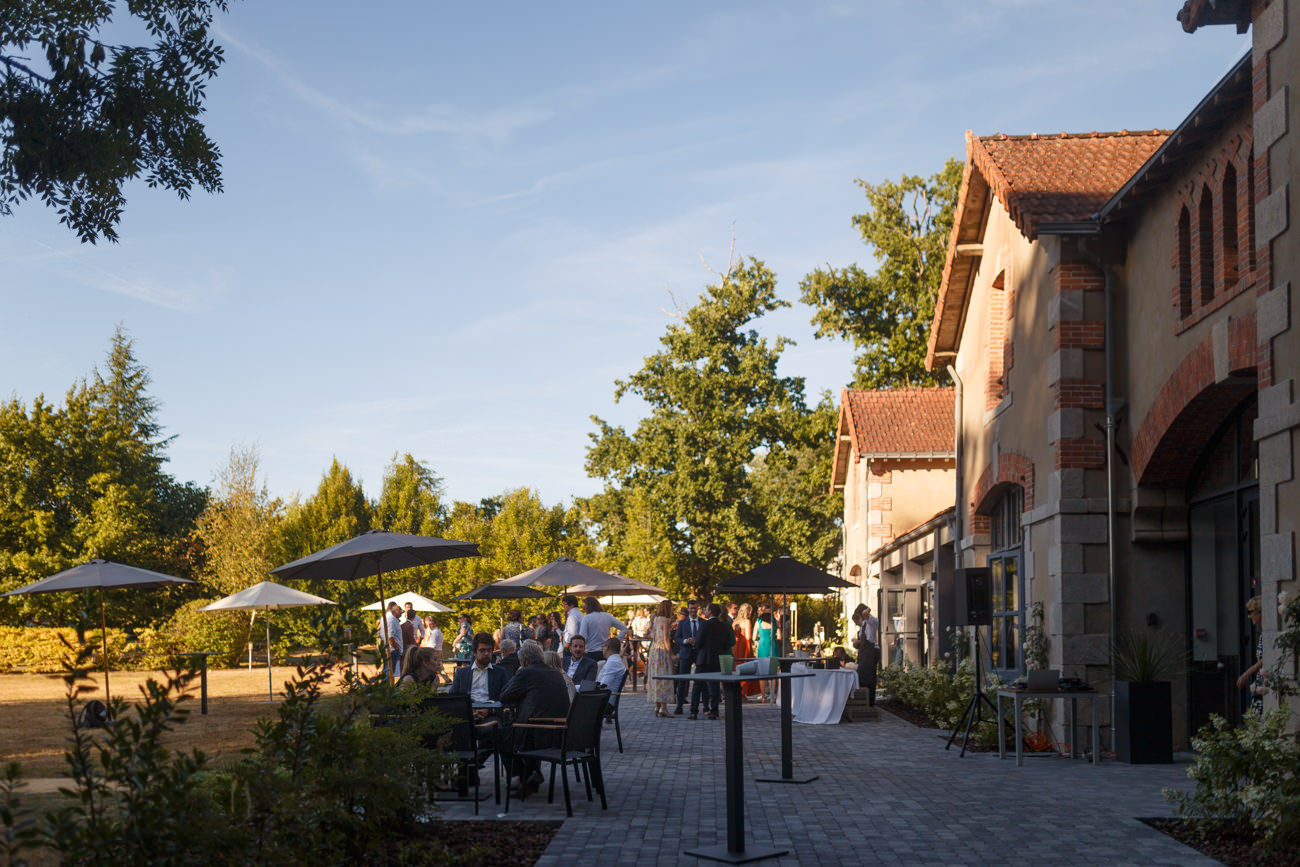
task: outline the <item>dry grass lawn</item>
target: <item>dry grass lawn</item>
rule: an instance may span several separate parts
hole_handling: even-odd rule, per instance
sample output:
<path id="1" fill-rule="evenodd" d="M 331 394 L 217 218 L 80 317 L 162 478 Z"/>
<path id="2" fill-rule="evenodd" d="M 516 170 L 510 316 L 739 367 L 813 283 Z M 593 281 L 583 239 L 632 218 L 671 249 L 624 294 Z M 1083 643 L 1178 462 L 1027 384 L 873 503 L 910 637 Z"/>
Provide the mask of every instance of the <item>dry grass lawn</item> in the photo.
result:
<path id="1" fill-rule="evenodd" d="M 28 781 L 67 775 L 63 755 L 71 734 L 63 681 L 59 675 L 17 674 L 0 676 L 0 766 L 18 760 Z M 242 749 L 254 746 L 253 725 L 261 717 L 274 717 L 276 705 L 269 702 L 267 668 L 210 670 L 208 674 L 208 716 L 200 715 L 199 686 L 197 677 L 189 692 L 193 700 L 186 703 L 191 712 L 189 720 L 171 733 L 169 747 L 179 750 L 201 749 L 216 765 L 239 756 Z M 111 683 L 114 696 L 134 701 L 141 699 L 141 687 L 150 677 L 161 682 L 165 676 L 156 672 L 112 672 Z M 78 706 L 95 697 L 103 701 L 102 672 L 91 676 L 98 689 L 81 697 Z M 274 669 L 276 692 L 296 671 L 288 666 Z M 362 673 L 373 673 L 373 668 L 363 666 Z M 331 685 L 342 682 L 336 677 Z"/>

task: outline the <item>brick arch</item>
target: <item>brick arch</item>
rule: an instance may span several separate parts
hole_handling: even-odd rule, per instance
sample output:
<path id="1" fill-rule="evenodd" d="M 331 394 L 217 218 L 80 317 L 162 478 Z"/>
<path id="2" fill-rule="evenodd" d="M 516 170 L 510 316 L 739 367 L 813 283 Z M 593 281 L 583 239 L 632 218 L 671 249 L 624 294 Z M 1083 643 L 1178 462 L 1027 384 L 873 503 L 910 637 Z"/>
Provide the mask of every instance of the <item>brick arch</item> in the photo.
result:
<path id="1" fill-rule="evenodd" d="M 1034 491 L 1035 471 L 1033 461 L 1028 457 L 1019 453 L 1003 452 L 998 455 L 996 468 L 991 461 L 981 475 L 974 489 L 969 508 L 971 515 L 970 527 L 974 530 L 982 526 L 987 533 L 987 518 L 985 512 L 1000 490 L 1011 484 L 1020 485 L 1024 491 L 1024 507 L 1027 512 L 1034 507 Z"/>
<path id="2" fill-rule="evenodd" d="M 1239 403 L 1258 388 L 1253 375 L 1256 362 L 1256 318 L 1252 315 L 1229 321 L 1228 336 L 1229 374 L 1253 374 L 1248 380 L 1239 378 L 1216 382 L 1213 337 L 1209 335 L 1188 354 L 1169 377 L 1139 426 L 1132 445 L 1131 465 L 1135 482 L 1145 487 L 1172 487 L 1180 484 L 1223 420 Z"/>

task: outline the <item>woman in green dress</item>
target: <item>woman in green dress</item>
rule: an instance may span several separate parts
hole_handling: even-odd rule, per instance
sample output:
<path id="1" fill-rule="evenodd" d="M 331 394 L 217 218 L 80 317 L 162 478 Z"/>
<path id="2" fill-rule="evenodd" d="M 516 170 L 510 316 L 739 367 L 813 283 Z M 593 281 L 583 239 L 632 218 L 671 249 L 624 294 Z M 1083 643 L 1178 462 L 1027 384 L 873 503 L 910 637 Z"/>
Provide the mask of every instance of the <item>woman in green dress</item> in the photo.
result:
<path id="1" fill-rule="evenodd" d="M 754 656 L 759 659 L 769 658 L 775 656 L 774 630 L 771 603 L 760 603 L 758 607 L 758 614 L 754 627 Z M 763 696 L 760 701 L 775 701 L 775 681 L 767 680 L 761 682 L 762 686 Z"/>

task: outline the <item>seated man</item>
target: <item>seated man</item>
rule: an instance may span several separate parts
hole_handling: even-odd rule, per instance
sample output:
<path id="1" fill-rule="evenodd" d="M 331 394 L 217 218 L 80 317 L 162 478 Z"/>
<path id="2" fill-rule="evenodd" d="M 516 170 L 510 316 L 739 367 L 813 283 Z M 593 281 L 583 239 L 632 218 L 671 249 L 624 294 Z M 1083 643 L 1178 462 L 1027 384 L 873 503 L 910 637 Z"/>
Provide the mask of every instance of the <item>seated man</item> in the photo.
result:
<path id="1" fill-rule="evenodd" d="M 618 638 L 611 637 L 605 643 L 603 649 L 605 663 L 597 677 L 597 683 L 606 688 L 612 693 L 606 711 L 606 716 L 612 718 L 614 708 L 619 698 L 618 693 L 621 689 L 623 680 L 628 671 L 627 665 L 621 654 L 621 643 Z"/>
<path id="2" fill-rule="evenodd" d="M 519 656 L 516 652 L 516 641 L 507 638 L 501 640 L 500 645 L 501 654 L 500 658 L 495 665 L 505 670 L 508 676 L 512 677 L 518 670 L 520 666 Z"/>
<path id="3" fill-rule="evenodd" d="M 540 646 L 530 643 L 519 651 L 521 667 L 502 692 L 501 701 L 516 707 L 514 723 L 522 723 L 534 718 L 566 718 L 569 710 L 568 690 L 562 672 L 545 664 Z M 536 760 L 526 765 L 520 763 L 518 767 L 511 767 L 510 758 L 513 751 L 513 731 L 511 723 L 502 727 L 500 747 L 508 766 L 517 777 L 510 784 L 522 794 L 535 789 L 542 779 Z M 535 735 L 552 735 L 552 737 L 536 737 L 528 743 L 530 747 L 543 747 L 552 745 L 555 740 L 551 732 L 534 732 Z"/>
<path id="4" fill-rule="evenodd" d="M 581 635 L 575 635 L 570 641 L 568 646 L 569 658 L 564 671 L 576 685 L 595 679 L 597 666 L 594 660 L 586 656 L 586 639 Z"/>
<path id="5" fill-rule="evenodd" d="M 474 702 L 500 701 L 502 691 L 510 679 L 505 670 L 491 663 L 494 643 L 491 635 L 484 632 L 476 633 L 473 639 L 473 661 L 471 665 L 458 667 L 452 681 L 450 694 L 468 694 Z M 480 723 L 489 716 L 489 710 L 485 708 L 474 709 L 474 719 Z M 493 713 L 492 716 L 499 716 L 499 713 Z"/>

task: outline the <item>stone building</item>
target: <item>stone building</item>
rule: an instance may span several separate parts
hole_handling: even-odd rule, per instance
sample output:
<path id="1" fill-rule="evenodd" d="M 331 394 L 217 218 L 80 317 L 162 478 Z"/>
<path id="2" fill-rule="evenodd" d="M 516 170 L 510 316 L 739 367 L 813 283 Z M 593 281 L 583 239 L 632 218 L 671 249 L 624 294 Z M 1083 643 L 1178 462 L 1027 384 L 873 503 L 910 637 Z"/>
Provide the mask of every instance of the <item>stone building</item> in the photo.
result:
<path id="1" fill-rule="evenodd" d="M 860 602 L 868 604 L 880 620 L 887 646 L 897 646 L 912 661 L 924 662 L 936 636 L 930 581 L 937 539 L 940 546 L 952 539 L 930 526 L 937 515 L 951 509 L 954 493 L 954 388 L 907 388 L 884 390 L 842 390 L 831 489 L 844 491 L 843 576 L 858 587 L 842 592 L 846 619 Z M 888 550 L 889 558 L 876 556 Z M 893 553 L 906 547 L 906 554 Z"/>

